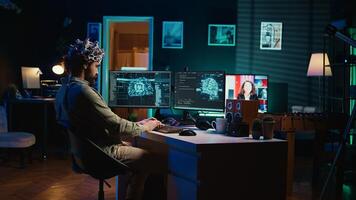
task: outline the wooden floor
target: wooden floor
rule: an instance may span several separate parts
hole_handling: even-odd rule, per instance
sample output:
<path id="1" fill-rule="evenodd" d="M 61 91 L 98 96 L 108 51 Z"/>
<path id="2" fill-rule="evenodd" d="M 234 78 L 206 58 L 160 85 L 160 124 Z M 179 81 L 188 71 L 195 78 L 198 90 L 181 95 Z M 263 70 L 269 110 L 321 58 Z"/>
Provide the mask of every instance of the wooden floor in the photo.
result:
<path id="1" fill-rule="evenodd" d="M 33 163 L 28 165 L 25 169 L 16 169 L 18 163 L 12 162 L 0 163 L 0 199 L 3 200 L 84 200 L 92 200 L 97 199 L 98 181 L 86 175 L 73 173 L 71 169 L 71 164 L 69 159 L 65 160 L 55 159 L 49 159 L 45 161 L 33 161 Z M 115 179 L 113 178 L 108 181 L 112 186 L 111 188 L 105 187 L 105 196 L 107 200 L 115 200 Z"/>
<path id="2" fill-rule="evenodd" d="M 98 181 L 86 175 L 80 174 L 72 173 L 70 159 L 60 159 L 57 157 L 53 156 L 45 161 L 35 160 L 24 169 L 18 169 L 18 163 L 14 159 L 6 162 L 0 162 L 0 200 L 85 200 L 92 200 L 97 199 Z M 296 173 L 293 191 L 293 195 L 287 198 L 290 200 L 307 200 L 312 199 L 311 187 L 310 183 L 311 179 L 311 159 L 298 159 L 296 167 Z M 115 200 L 115 179 L 113 178 L 108 181 L 112 186 L 111 188 L 105 187 L 105 196 L 107 200 Z M 355 186 L 351 192 L 353 197 L 350 196 L 343 199 L 354 199 Z"/>

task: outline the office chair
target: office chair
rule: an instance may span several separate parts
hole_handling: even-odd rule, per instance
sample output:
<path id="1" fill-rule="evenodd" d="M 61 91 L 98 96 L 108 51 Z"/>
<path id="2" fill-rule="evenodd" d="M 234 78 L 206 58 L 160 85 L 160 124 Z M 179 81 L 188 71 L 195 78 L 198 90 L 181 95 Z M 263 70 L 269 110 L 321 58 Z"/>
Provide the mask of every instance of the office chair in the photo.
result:
<path id="1" fill-rule="evenodd" d="M 8 130 L 7 123 L 7 119 L 6 108 L 0 105 L 0 148 L 13 149 L 19 149 L 20 151 L 20 168 L 23 169 L 25 168 L 25 157 L 26 153 L 28 155 L 28 159 L 31 164 L 32 161 L 32 148 L 35 144 L 36 142 L 36 138 L 34 134 L 22 131 L 10 132 Z"/>
<path id="2" fill-rule="evenodd" d="M 109 188 L 111 186 L 104 180 L 119 175 L 123 175 L 127 173 L 130 169 L 128 166 L 116 159 L 110 156 L 102 150 L 102 149 L 89 139 L 79 136 L 72 130 L 67 129 L 68 135 L 69 135 L 70 145 L 73 161 L 73 170 L 79 173 L 84 173 L 89 175 L 94 178 L 99 180 L 98 200 L 104 200 L 104 193 L 103 186 L 104 182 Z"/>

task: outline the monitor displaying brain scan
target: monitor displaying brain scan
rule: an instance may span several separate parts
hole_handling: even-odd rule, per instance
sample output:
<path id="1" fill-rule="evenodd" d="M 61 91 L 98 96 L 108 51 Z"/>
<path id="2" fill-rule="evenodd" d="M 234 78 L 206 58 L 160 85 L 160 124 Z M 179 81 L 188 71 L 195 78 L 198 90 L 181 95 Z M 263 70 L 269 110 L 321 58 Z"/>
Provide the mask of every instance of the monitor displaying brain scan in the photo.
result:
<path id="1" fill-rule="evenodd" d="M 178 109 L 199 110 L 210 111 L 223 111 L 225 102 L 225 76 L 224 72 L 179 72 L 175 74 L 174 108 Z"/>
<path id="2" fill-rule="evenodd" d="M 166 71 L 111 71 L 110 74 L 109 102 L 109 106 L 114 107 L 154 107 L 158 108 L 170 106 L 171 86 L 171 73 Z"/>

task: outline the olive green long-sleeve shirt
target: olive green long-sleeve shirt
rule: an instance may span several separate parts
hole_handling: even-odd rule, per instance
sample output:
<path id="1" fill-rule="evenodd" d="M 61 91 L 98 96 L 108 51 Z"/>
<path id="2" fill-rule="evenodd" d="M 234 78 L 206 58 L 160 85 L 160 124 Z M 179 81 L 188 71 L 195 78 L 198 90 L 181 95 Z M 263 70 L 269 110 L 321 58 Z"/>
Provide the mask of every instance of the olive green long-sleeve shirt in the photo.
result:
<path id="1" fill-rule="evenodd" d="M 63 82 L 56 96 L 56 109 L 58 122 L 67 127 L 74 127 L 77 132 L 95 141 L 98 145 L 103 147 L 121 143 L 121 138 L 125 136 L 135 136 L 139 134 L 143 131 L 143 127 L 136 123 L 121 118 L 111 111 L 101 96 L 97 91 L 90 87 L 88 82 L 74 77 L 67 77 Z"/>

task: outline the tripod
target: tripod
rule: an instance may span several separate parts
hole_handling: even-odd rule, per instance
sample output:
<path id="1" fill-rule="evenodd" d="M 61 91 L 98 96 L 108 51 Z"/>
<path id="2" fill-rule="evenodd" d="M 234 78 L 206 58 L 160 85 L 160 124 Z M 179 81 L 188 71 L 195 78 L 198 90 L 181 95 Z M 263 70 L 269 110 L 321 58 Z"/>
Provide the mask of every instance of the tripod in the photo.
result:
<path id="1" fill-rule="evenodd" d="M 345 129 L 342 136 L 343 139 L 342 142 L 337 150 L 336 154 L 324 185 L 323 186 L 320 195 L 319 199 L 322 200 L 325 198 L 325 194 L 329 184 L 331 178 L 335 170 L 337 164 L 340 160 L 341 155 L 344 153 L 347 139 L 351 130 L 351 127 L 354 120 L 356 113 L 356 109 L 354 105 L 350 117 L 348 121 Z M 329 35 L 334 35 L 341 40 L 350 45 L 354 47 L 356 47 L 356 41 L 350 38 L 337 30 L 338 27 L 334 25 L 331 24 L 327 26 L 326 31 Z"/>
<path id="2" fill-rule="evenodd" d="M 345 129 L 342 136 L 343 136 L 343 138 L 342 142 L 337 150 L 336 154 L 326 180 L 321 191 L 319 199 L 322 200 L 324 199 L 327 188 L 329 184 L 331 178 L 335 170 L 337 164 L 340 160 L 341 155 L 344 153 L 347 140 L 347 136 L 348 137 L 351 130 L 352 124 L 354 120 L 356 113 L 356 107 L 354 106 L 350 117 L 348 121 Z"/>

